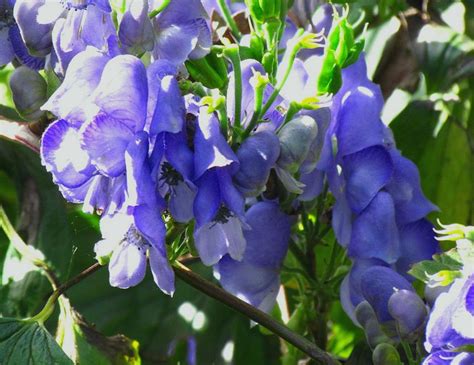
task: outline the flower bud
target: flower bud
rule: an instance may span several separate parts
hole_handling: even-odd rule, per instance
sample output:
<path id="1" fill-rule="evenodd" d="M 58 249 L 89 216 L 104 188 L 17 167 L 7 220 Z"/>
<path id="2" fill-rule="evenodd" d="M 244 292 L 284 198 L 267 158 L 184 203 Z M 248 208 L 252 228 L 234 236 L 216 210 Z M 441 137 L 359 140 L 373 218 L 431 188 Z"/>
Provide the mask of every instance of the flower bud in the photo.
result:
<path id="1" fill-rule="evenodd" d="M 426 306 L 419 296 L 414 292 L 407 290 L 399 290 L 391 296 L 388 302 L 388 310 L 391 315 L 397 322 L 399 331 L 401 336 L 405 336 L 414 332 L 422 326 L 425 321 L 427 314 Z"/>
<path id="2" fill-rule="evenodd" d="M 317 125 L 313 118 L 307 116 L 303 116 L 292 120 L 283 127 L 278 134 L 280 142 L 281 152 L 277 164 L 282 168 L 292 173 L 296 173 L 300 166 L 306 158 L 313 142 L 317 135 L 318 131 Z"/>
<path id="3" fill-rule="evenodd" d="M 47 101 L 47 84 L 40 74 L 36 71 L 25 66 L 21 66 L 15 70 L 10 79 L 10 87 L 12 91 L 13 100 L 18 111 L 22 117 L 28 120 L 38 120 L 45 112 L 39 109 Z"/>
<path id="4" fill-rule="evenodd" d="M 242 144 L 237 152 L 237 156 L 240 163 L 240 167 L 234 178 L 237 188 L 247 196 L 255 196 L 264 191 L 271 169 L 275 164 L 280 152 L 280 145 L 277 137 L 272 132 L 264 131 L 255 134 L 246 139 Z"/>
<path id="5" fill-rule="evenodd" d="M 379 344 L 383 343 L 392 342 L 391 341 L 384 332 L 381 325 L 378 321 L 375 313 L 372 307 L 367 301 L 363 301 L 356 307 L 355 312 L 356 319 L 360 323 L 364 330 L 366 336 L 367 342 L 371 348 L 375 348 Z"/>
<path id="6" fill-rule="evenodd" d="M 395 347 L 389 344 L 385 343 L 380 343 L 375 349 L 372 356 L 373 364 L 376 365 L 402 365 L 401 359 L 399 354 Z"/>

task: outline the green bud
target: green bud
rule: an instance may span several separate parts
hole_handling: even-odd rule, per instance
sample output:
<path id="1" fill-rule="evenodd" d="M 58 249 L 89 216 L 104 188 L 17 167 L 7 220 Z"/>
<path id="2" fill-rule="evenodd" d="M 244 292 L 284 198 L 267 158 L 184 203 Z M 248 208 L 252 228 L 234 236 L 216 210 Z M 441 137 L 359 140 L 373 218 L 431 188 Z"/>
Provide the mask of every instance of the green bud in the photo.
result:
<path id="1" fill-rule="evenodd" d="M 288 124 L 284 125 L 278 134 L 281 149 L 280 156 L 277 163 L 280 167 L 292 173 L 296 173 L 301 164 L 307 156 L 312 143 L 316 137 L 318 132 L 318 128 L 314 119 L 308 116 L 304 116 L 291 120 Z"/>
<path id="2" fill-rule="evenodd" d="M 264 52 L 264 43 L 261 37 L 255 34 L 252 34 L 250 40 L 250 48 L 252 51 L 255 59 L 260 60 L 262 60 Z"/>
<path id="3" fill-rule="evenodd" d="M 401 359 L 399 354 L 395 347 L 389 344 L 385 343 L 381 343 L 374 350 L 372 358 L 374 365 L 402 365 Z"/>
<path id="4" fill-rule="evenodd" d="M 38 120 L 45 112 L 39 109 L 47 101 L 47 86 L 46 82 L 38 72 L 25 66 L 21 66 L 14 71 L 10 79 L 10 86 L 15 106 L 18 111 L 23 118 L 29 120 Z"/>

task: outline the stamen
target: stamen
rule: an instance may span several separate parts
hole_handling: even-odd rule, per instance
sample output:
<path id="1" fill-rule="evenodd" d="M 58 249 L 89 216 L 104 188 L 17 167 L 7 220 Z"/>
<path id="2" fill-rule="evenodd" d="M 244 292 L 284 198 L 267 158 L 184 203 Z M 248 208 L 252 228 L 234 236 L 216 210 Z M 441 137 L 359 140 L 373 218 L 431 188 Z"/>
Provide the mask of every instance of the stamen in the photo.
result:
<path id="1" fill-rule="evenodd" d="M 72 9 L 77 10 L 82 10 L 86 9 L 88 5 L 91 5 L 91 0 L 59 0 L 65 9 L 70 10 Z"/>
<path id="2" fill-rule="evenodd" d="M 158 179 L 171 187 L 178 185 L 178 183 L 183 182 L 184 180 L 181 174 L 173 168 L 173 166 L 168 162 L 164 162 L 161 167 L 161 177 Z"/>
<path id="3" fill-rule="evenodd" d="M 214 223 L 210 226 L 210 228 L 214 227 L 217 223 L 226 224 L 229 220 L 233 215 L 233 214 L 225 205 L 221 205 L 213 220 Z"/>
<path id="4" fill-rule="evenodd" d="M 134 225 L 131 225 L 124 237 L 124 241 L 126 241 L 130 244 L 131 244 L 135 245 L 138 249 L 139 251 L 143 251 L 142 254 L 146 256 L 148 248 L 151 247 L 150 243 L 144 238 Z"/>

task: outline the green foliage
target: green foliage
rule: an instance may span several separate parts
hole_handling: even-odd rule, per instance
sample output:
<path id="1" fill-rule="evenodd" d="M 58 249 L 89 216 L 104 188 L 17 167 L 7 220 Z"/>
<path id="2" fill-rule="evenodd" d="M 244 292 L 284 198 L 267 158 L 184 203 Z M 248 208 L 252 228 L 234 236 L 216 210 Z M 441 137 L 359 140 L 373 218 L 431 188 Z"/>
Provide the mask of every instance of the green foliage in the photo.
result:
<path id="1" fill-rule="evenodd" d="M 43 326 L 36 322 L 25 321 L 9 318 L 0 318 L 0 363 L 11 365 L 22 365 L 26 362 L 36 364 L 47 364 L 68 365 L 73 363 L 61 349 L 52 337 Z"/>

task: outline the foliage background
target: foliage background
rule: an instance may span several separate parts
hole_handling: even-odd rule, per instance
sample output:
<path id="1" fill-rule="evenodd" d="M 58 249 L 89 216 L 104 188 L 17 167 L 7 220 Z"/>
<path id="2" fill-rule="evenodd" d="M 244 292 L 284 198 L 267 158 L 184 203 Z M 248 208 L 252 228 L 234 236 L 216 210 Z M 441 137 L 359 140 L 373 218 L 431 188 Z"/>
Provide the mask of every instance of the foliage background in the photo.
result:
<path id="1" fill-rule="evenodd" d="M 432 219 L 440 218 L 444 223 L 474 224 L 474 2 L 470 0 L 460 1 L 351 0 L 351 17 L 356 21 L 363 10 L 369 24 L 365 51 L 370 75 L 381 87 L 387 102 L 382 119 L 393 129 L 398 148 L 419 166 L 423 191 L 440 209 L 440 213 L 432 215 Z M 125 291 L 109 287 L 107 270 L 102 270 L 69 291 L 68 295 L 75 308 L 98 330 L 108 336 L 121 333 L 139 342 L 143 364 L 185 363 L 188 347 L 196 343 L 198 364 L 279 364 L 281 341 L 258 326 L 250 327 L 247 319 L 178 281 L 175 298 L 169 298 L 156 289 L 150 276 L 137 287 Z M 97 218 L 82 213 L 78 207 L 66 204 L 40 163 L 39 156 L 21 146 L 0 139 L 0 200 L 24 240 L 41 250 L 63 282 L 94 263 L 92 246 L 100 237 Z M 7 317 L 25 317 L 39 312 L 51 289 L 45 277 L 16 254 L 4 234 L 0 232 L 0 315 Z M 330 312 L 329 350 L 343 358 L 351 357 L 347 364 L 370 364 L 370 359 L 364 349 L 362 332 L 353 325 L 335 300 Z M 13 108 L 8 82 L 12 66 L 0 69 L 0 115 L 20 120 Z M 192 268 L 212 280 L 211 271 L 198 263 Z M 318 259 L 323 270 L 327 253 L 323 250 Z M 55 328 L 57 315 L 47 322 L 48 328 Z M 182 315 L 185 306 L 193 316 Z"/>

